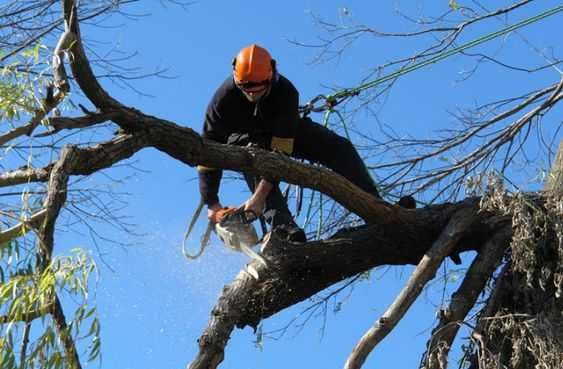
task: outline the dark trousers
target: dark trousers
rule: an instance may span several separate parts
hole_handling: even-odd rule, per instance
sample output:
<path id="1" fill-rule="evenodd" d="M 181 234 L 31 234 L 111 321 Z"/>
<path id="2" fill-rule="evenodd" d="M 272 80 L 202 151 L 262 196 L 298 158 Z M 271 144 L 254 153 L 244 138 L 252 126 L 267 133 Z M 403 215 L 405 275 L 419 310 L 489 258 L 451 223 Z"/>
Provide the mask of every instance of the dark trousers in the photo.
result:
<path id="1" fill-rule="evenodd" d="M 299 121 L 294 144 L 294 157 L 311 161 L 322 165 L 341 175 L 365 191 L 379 198 L 380 197 L 375 184 L 358 152 L 349 140 L 336 134 L 327 128 L 307 118 L 303 118 Z M 293 218 L 288 208 L 287 203 L 278 186 L 274 186 L 266 200 L 264 216 L 267 222 L 273 227 L 293 223 Z M 254 192 L 257 181 L 253 176 L 245 174 L 245 179 L 251 191 Z M 250 139 L 229 139 L 230 144 L 246 145 Z"/>

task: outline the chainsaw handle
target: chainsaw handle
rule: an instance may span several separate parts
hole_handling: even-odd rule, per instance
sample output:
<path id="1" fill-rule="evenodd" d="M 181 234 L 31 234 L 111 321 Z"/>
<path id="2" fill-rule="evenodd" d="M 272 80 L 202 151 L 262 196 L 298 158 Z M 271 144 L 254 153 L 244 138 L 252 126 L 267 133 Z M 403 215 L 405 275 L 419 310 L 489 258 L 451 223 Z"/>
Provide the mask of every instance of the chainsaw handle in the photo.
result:
<path id="1" fill-rule="evenodd" d="M 242 213 L 243 212 L 245 217 L 248 222 L 249 223 L 251 223 L 259 218 L 256 212 L 252 210 L 246 210 L 242 209 Z"/>
<path id="2" fill-rule="evenodd" d="M 224 215 L 219 221 L 218 223 L 223 224 L 227 224 L 232 222 L 249 224 L 258 218 L 257 214 L 251 210 L 246 210 L 241 207 L 238 208 L 229 208 Z"/>
<path id="3" fill-rule="evenodd" d="M 237 208 L 233 207 L 223 207 L 213 212 L 209 218 L 211 222 L 215 223 L 219 223 L 229 215 L 233 213 L 238 210 Z"/>

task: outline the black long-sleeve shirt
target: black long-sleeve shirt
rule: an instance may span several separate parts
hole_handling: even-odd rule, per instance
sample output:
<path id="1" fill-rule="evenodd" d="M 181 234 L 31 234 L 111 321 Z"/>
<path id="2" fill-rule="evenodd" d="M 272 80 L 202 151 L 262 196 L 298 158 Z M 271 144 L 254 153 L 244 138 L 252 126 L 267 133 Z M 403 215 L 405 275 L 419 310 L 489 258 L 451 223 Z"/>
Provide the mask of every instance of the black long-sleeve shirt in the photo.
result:
<path id="1" fill-rule="evenodd" d="M 235 84 L 232 77 L 227 78 L 215 93 L 207 108 L 203 129 L 202 137 L 222 143 L 228 143 L 229 138 L 234 134 L 247 134 L 251 142 L 256 143 L 266 149 L 275 149 L 291 154 L 293 150 L 293 145 L 297 124 L 299 117 L 298 111 L 299 97 L 298 92 L 291 82 L 283 76 L 278 74 L 272 83 L 270 91 L 256 103 L 250 102 Z M 204 202 L 209 206 L 219 202 L 218 195 L 219 186 L 222 174 L 222 170 L 198 167 L 199 176 L 200 192 Z"/>

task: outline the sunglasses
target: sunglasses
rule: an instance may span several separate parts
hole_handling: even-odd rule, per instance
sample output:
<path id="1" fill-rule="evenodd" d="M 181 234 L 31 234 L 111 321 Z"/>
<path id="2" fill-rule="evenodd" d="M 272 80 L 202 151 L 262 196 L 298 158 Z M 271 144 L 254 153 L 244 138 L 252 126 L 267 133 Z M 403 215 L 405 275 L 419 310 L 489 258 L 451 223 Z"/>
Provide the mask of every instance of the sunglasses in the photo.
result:
<path id="1" fill-rule="evenodd" d="M 237 83 L 237 86 L 243 90 L 247 92 L 259 92 L 267 88 L 270 82 L 269 80 L 263 80 L 265 81 L 255 82 L 249 82 Z"/>

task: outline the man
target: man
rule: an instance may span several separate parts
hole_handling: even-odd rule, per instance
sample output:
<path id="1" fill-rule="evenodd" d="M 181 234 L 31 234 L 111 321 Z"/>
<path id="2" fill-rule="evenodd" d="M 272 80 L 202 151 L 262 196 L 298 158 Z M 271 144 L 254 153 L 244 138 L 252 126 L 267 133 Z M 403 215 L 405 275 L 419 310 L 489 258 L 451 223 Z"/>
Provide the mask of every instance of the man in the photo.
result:
<path id="1" fill-rule="evenodd" d="M 207 108 L 202 137 L 226 144 L 241 145 L 255 144 L 264 149 L 281 151 L 289 155 L 319 163 L 340 174 L 364 190 L 379 198 L 378 191 L 361 158 L 350 141 L 307 118 L 301 118 L 298 113 L 299 95 L 292 83 L 277 71 L 275 62 L 267 50 L 253 43 L 242 49 L 233 61 L 233 73 L 217 90 Z M 297 226 L 277 185 L 266 178 L 254 178 L 245 174 L 245 178 L 252 192 L 251 197 L 243 204 L 244 210 L 251 211 L 257 216 L 263 215 L 272 228 L 283 228 L 289 241 L 306 242 L 305 233 Z M 201 196 L 208 207 L 208 218 L 215 222 L 220 221 L 225 212 L 218 198 L 218 192 L 222 171 L 198 166 Z"/>

